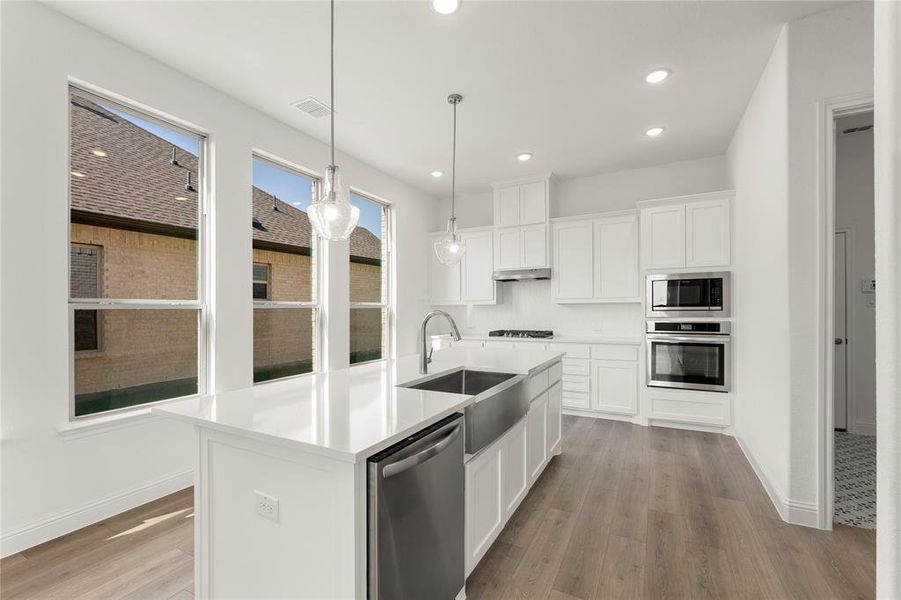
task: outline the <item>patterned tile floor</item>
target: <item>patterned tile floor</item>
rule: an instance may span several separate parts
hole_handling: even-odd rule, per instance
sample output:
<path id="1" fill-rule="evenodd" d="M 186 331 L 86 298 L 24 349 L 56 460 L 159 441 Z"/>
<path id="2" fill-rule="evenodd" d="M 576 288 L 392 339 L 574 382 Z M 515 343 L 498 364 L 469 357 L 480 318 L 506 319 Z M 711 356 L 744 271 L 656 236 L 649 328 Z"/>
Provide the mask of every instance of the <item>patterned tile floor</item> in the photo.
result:
<path id="1" fill-rule="evenodd" d="M 836 431 L 834 439 L 834 491 L 835 495 L 834 510 L 834 522 L 869 529 L 876 529 L 876 437 Z"/>

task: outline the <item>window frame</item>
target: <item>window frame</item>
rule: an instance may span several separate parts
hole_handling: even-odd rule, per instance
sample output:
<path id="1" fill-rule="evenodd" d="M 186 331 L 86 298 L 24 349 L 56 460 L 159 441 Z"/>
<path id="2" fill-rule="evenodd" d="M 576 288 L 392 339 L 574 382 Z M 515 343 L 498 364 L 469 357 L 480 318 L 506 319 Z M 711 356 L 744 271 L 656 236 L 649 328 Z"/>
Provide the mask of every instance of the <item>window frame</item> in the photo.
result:
<path id="1" fill-rule="evenodd" d="M 66 191 L 67 223 L 66 246 L 68 338 L 67 342 L 69 365 L 68 422 L 80 422 L 105 418 L 110 416 L 147 411 L 149 407 L 175 401 L 203 396 L 211 389 L 209 361 L 211 332 L 210 328 L 209 305 L 211 259 L 209 247 L 210 239 L 210 168 L 209 133 L 182 120 L 155 110 L 101 89 L 70 79 L 67 86 L 66 103 L 67 116 L 66 139 Z M 96 102 L 112 106 L 119 110 L 164 127 L 194 136 L 198 139 L 200 154 L 197 161 L 197 234 L 196 238 L 197 258 L 197 298 L 193 300 L 163 299 L 71 298 L 71 260 L 69 256 L 73 242 L 72 232 L 71 141 L 71 97 L 73 92 Z M 102 313 L 107 310 L 195 310 L 197 317 L 197 393 L 82 415 L 75 415 L 75 360 L 99 355 L 100 351 L 74 352 L 74 316 L 76 310 L 97 310 L 98 336 L 101 336 Z M 98 338 L 98 347 L 103 348 L 102 336 Z"/>
<path id="2" fill-rule="evenodd" d="M 265 284 L 266 288 L 266 297 L 260 299 L 253 297 L 254 300 L 269 300 L 271 292 L 271 271 L 272 267 L 271 263 L 265 263 L 253 261 L 253 267 L 262 266 L 266 267 L 266 280 L 257 279 L 255 275 L 252 276 L 252 285 L 261 284 Z"/>
<path id="3" fill-rule="evenodd" d="M 313 276 L 311 280 L 311 301 L 284 301 L 252 299 L 252 310 L 263 309 L 312 309 L 315 318 L 313 330 L 313 368 L 310 372 L 259 381 L 252 381 L 253 386 L 262 385 L 315 375 L 321 373 L 323 360 L 322 354 L 324 337 L 323 328 L 323 310 L 321 302 L 324 279 L 323 278 L 324 265 L 322 255 L 322 241 L 311 231 L 311 248 Z M 251 168 L 254 160 L 267 162 L 276 167 L 312 180 L 312 199 L 318 196 L 322 177 L 316 172 L 254 147 L 251 153 Z M 253 333 L 251 339 L 251 369 L 253 372 Z M 250 203 L 252 211 L 253 198 L 252 194 L 253 182 L 251 177 Z M 270 264 L 269 276 L 270 285 L 267 291 L 271 296 L 271 283 L 272 273 Z M 252 259 L 253 237 L 251 232 L 251 252 L 252 264 L 256 262 Z M 253 312 L 251 318 L 251 327 L 253 327 Z M 253 281 L 251 278 L 251 299 Z"/>
<path id="4" fill-rule="evenodd" d="M 351 368 L 375 363 L 393 358 L 395 317 L 393 304 L 394 264 L 394 211 L 391 203 L 376 196 L 352 187 L 349 194 L 358 196 L 364 200 L 380 205 L 383 212 L 384 229 L 382 243 L 382 302 L 354 302 L 349 300 L 350 290 L 348 286 L 348 303 L 349 307 L 348 324 L 350 323 L 350 311 L 357 309 L 367 309 L 379 308 L 385 311 L 383 336 L 384 355 L 379 359 L 350 363 L 350 356 L 348 352 L 348 364 Z M 351 341 L 348 337 L 348 347 Z M 350 263 L 348 256 L 348 269 Z"/>
<path id="5" fill-rule="evenodd" d="M 76 350 L 74 336 L 74 310 L 72 314 L 72 325 L 73 329 L 72 340 L 72 350 L 77 358 L 81 358 L 99 356 L 103 356 L 103 347 L 102 322 L 101 315 L 99 310 L 95 310 L 95 331 L 97 347 L 93 349 L 83 350 Z M 70 255 L 68 265 L 68 274 L 70 283 L 69 300 L 71 303 L 71 252 L 74 247 L 91 248 L 96 248 L 97 256 L 97 281 L 96 288 L 102 295 L 101 284 L 102 286 L 103 256 L 104 256 L 103 247 L 93 244 L 88 244 L 80 242 L 70 242 L 69 247 Z M 70 224 L 70 237 L 71 235 L 71 222 Z"/>

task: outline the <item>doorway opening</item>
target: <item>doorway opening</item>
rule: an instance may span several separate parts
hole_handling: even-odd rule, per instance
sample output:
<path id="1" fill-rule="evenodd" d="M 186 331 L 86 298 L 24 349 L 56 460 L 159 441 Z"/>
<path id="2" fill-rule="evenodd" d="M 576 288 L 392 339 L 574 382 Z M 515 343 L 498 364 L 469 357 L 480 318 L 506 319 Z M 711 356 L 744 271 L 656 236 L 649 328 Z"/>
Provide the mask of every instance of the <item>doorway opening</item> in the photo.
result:
<path id="1" fill-rule="evenodd" d="M 832 306 L 833 310 L 832 371 L 832 403 L 833 523 L 876 529 L 876 454 L 875 285 L 874 159 L 873 114 L 871 109 L 836 114 L 834 118 L 833 197 L 834 201 Z"/>

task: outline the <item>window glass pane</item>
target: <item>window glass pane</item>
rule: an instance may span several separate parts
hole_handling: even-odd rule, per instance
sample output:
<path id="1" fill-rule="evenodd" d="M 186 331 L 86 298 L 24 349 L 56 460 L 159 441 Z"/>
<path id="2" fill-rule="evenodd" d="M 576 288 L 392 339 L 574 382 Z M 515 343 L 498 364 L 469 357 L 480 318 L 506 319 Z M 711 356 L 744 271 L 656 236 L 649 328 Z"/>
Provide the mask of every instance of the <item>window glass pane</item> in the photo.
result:
<path id="1" fill-rule="evenodd" d="M 265 283 L 259 283 L 253 282 L 253 299 L 258 300 L 263 300 L 268 299 L 268 285 Z"/>
<path id="2" fill-rule="evenodd" d="M 199 209 L 199 164 L 201 137 L 125 111 L 115 105 L 72 88 L 70 95 L 70 182 L 71 242 L 99 248 L 103 262 L 99 284 L 99 297 L 125 299 L 198 299 L 198 263 L 197 232 Z M 72 278 L 72 294 L 85 293 Z M 81 258 L 73 257 L 73 269 L 80 265 Z"/>
<path id="3" fill-rule="evenodd" d="M 99 298 L 99 270 L 100 248 L 95 246 L 88 246 L 72 244 L 70 248 L 70 297 L 87 299 L 94 298 Z"/>
<path id="4" fill-rule="evenodd" d="M 385 302 L 384 294 L 386 275 L 384 268 L 384 247 L 386 211 L 382 204 L 368 200 L 356 194 L 351 194 L 351 203 L 360 209 L 360 219 L 350 238 L 350 302 Z"/>
<path id="5" fill-rule="evenodd" d="M 75 311 L 76 349 L 78 344 L 79 331 L 88 320 L 87 314 L 92 313 L 98 322 L 100 335 L 99 350 L 88 355 L 75 355 L 75 415 L 80 416 L 194 394 L 198 392 L 198 311 L 194 309 L 153 310 L 149 309 L 111 309 L 103 310 Z"/>
<path id="6" fill-rule="evenodd" d="M 76 352 L 95 351 L 99 349 L 98 315 L 96 310 L 74 310 L 74 348 Z"/>
<path id="7" fill-rule="evenodd" d="M 254 271 L 254 281 L 269 279 L 268 299 L 275 301 L 294 301 L 309 302 L 315 299 L 315 270 L 314 265 L 315 241 L 306 211 L 310 203 L 316 182 L 311 178 L 256 157 L 253 160 L 253 187 L 252 192 L 253 214 L 252 230 L 253 240 L 253 261 L 265 267 L 268 272 L 259 278 L 256 265 Z"/>
<path id="8" fill-rule="evenodd" d="M 385 324 L 387 311 L 383 308 L 351 308 L 350 313 L 350 364 L 380 359 L 385 357 L 384 333 L 386 329 Z"/>
<path id="9" fill-rule="evenodd" d="M 315 328 L 316 310 L 311 308 L 258 308 L 253 310 L 254 318 L 254 383 L 300 374 L 312 372 L 316 367 Z"/>
<path id="10" fill-rule="evenodd" d="M 255 263 L 253 266 L 253 277 L 254 281 L 268 282 L 268 264 L 263 264 Z"/>

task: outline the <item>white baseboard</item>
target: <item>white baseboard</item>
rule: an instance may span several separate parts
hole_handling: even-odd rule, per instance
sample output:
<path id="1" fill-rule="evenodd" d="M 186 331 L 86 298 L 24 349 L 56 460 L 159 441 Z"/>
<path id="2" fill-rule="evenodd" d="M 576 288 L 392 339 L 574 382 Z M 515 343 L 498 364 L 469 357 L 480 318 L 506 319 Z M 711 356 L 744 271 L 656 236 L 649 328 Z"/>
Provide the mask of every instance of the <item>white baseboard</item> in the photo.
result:
<path id="1" fill-rule="evenodd" d="M 814 503 L 798 501 L 789 499 L 768 476 L 747 446 L 737 434 L 734 438 L 760 481 L 781 518 L 788 523 L 814 528 L 818 528 L 818 506 Z"/>
<path id="2" fill-rule="evenodd" d="M 189 469 L 137 487 L 109 498 L 94 502 L 79 508 L 55 515 L 8 532 L 3 532 L 0 536 L 0 557 L 6 557 L 123 512 L 164 496 L 193 485 L 193 470 Z"/>
<path id="3" fill-rule="evenodd" d="M 564 407 L 561 412 L 565 415 L 585 417 L 608 420 L 611 420 L 627 422 L 639 425 L 642 425 L 640 417 L 613 413 L 598 412 L 596 411 L 571 408 Z"/>

